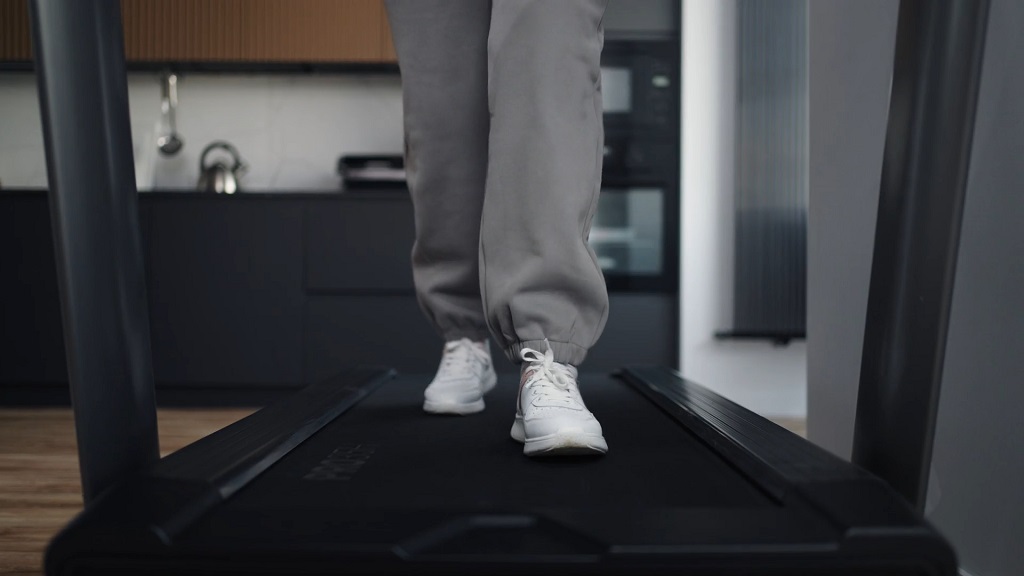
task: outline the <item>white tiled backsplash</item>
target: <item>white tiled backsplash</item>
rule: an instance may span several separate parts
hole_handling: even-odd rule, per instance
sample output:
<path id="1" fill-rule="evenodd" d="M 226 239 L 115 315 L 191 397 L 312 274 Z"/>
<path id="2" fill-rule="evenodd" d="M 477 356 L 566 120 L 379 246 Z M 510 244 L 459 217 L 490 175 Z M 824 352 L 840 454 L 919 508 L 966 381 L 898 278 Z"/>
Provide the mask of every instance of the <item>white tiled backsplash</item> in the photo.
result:
<path id="1" fill-rule="evenodd" d="M 178 130 L 186 145 L 173 157 L 161 156 L 156 148 L 160 117 L 160 81 L 158 73 L 132 73 L 128 80 L 132 134 L 135 153 L 136 175 L 139 189 L 194 188 L 198 177 L 199 154 L 210 141 L 222 139 L 234 144 L 250 167 L 241 184 L 248 190 L 338 190 L 340 185 L 335 169 L 339 155 L 355 153 L 400 153 L 402 149 L 402 108 L 400 82 L 397 75 L 181 75 L 178 84 Z M 0 185 L 6 188 L 46 187 L 47 181 L 35 77 L 26 73 L 0 73 Z"/>

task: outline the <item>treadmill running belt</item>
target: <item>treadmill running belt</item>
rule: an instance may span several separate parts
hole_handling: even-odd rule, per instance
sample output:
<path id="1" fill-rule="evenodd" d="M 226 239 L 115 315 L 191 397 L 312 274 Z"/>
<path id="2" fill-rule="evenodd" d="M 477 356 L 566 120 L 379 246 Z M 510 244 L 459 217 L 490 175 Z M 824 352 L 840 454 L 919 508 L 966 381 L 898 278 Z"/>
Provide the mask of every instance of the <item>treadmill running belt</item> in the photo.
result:
<path id="1" fill-rule="evenodd" d="M 329 550 L 351 554 L 381 554 L 408 559 L 531 557 L 570 557 L 593 561 L 614 548 L 623 553 L 678 550 L 678 543 L 722 549 L 737 545 L 774 545 L 780 532 L 812 548 L 830 545 L 837 533 L 826 522 L 801 510 L 786 509 L 628 383 L 605 375 L 581 376 L 584 398 L 603 424 L 611 451 L 602 457 L 527 458 L 508 433 L 514 414 L 517 379 L 505 376 L 487 397 L 487 410 L 471 416 L 439 416 L 424 413 L 420 404 L 429 376 L 402 376 L 388 381 L 262 473 L 259 479 L 238 491 L 219 509 L 202 519 L 176 541 L 185 549 L 203 550 L 206 542 L 218 539 L 221 553 L 258 550 L 275 559 L 277 542 L 287 538 L 290 550 Z"/>
<path id="2" fill-rule="evenodd" d="M 521 445 L 508 437 L 514 414 L 517 382 L 514 376 L 501 378 L 497 387 L 486 397 L 487 407 L 483 413 L 466 416 L 427 415 L 420 407 L 428 376 L 401 376 L 388 382 L 268 470 L 259 481 L 235 494 L 235 506 L 265 506 L 269 500 L 280 506 L 308 508 L 329 503 L 332 508 L 351 507 L 451 508 L 456 507 L 507 508 L 612 505 L 632 508 L 694 506 L 719 508 L 772 506 L 772 501 L 703 444 L 696 442 L 666 415 L 624 382 L 601 375 L 583 376 L 580 382 L 585 401 L 602 423 L 611 450 L 603 457 L 525 458 Z"/>

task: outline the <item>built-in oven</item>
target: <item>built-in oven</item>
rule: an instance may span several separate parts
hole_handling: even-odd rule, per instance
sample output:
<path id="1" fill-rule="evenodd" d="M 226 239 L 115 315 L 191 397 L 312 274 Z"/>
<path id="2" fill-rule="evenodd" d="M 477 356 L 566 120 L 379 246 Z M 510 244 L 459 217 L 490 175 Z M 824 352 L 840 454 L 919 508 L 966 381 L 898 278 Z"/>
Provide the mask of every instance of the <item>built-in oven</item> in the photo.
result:
<path id="1" fill-rule="evenodd" d="M 603 52 L 601 73 L 605 134 L 603 188 L 589 238 L 611 291 L 674 292 L 678 289 L 679 234 L 680 122 L 679 48 L 678 39 L 607 41 Z"/>

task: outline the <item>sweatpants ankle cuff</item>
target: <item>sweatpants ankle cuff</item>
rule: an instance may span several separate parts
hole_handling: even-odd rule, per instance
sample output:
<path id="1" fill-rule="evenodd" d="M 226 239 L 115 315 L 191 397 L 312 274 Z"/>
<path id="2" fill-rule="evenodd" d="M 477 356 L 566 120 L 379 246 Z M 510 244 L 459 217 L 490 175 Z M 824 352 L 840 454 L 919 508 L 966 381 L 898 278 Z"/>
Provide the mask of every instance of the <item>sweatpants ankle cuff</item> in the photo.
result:
<path id="1" fill-rule="evenodd" d="M 522 361 L 520 355 L 523 348 L 529 348 L 543 353 L 547 351 L 549 343 L 554 356 L 554 361 L 575 366 L 581 365 L 587 355 L 588 349 L 573 343 L 566 342 L 538 340 L 531 340 L 511 344 L 504 351 L 507 357 L 513 362 L 519 365 Z"/>

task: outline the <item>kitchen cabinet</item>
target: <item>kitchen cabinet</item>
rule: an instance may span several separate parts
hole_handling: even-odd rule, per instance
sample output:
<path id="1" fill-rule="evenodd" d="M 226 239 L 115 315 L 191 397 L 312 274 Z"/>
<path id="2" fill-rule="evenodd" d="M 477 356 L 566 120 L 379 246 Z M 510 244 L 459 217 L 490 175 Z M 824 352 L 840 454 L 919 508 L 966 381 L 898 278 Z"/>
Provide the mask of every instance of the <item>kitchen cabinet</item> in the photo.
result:
<path id="1" fill-rule="evenodd" d="M 411 203 L 405 195 L 383 195 L 379 197 L 341 204 L 328 202 L 307 203 L 304 219 L 306 251 L 305 287 L 312 292 L 399 292 L 412 293 L 414 289 L 411 267 L 411 249 L 413 245 L 415 225 Z"/>
<path id="2" fill-rule="evenodd" d="M 396 61 L 383 0 L 121 0 L 126 56 L 129 66 L 148 63 L 167 64 L 211 63 L 258 64 L 388 64 Z M 26 0 L 0 0 L 0 62 L 9 63 L 26 62 L 32 59 Z"/>
<path id="3" fill-rule="evenodd" d="M 183 385 L 294 385 L 302 382 L 301 356 L 303 295 L 302 276 L 302 200 L 273 197 L 251 197 L 236 199 L 226 195 L 182 194 L 140 197 L 141 205 L 152 210 L 148 260 L 148 285 L 154 369 L 158 381 Z"/>
<path id="4" fill-rule="evenodd" d="M 139 194 L 140 225 L 145 259 L 154 378 L 161 396 L 248 403 L 259 402 L 269 394 L 320 380 L 352 365 L 387 365 L 407 373 L 431 373 L 436 370 L 442 342 L 422 314 L 411 280 L 410 255 L 414 229 L 412 206 L 407 192 L 368 193 L 249 193 L 230 196 L 184 192 L 152 192 Z M 0 191 L 0 406 L 67 397 L 67 375 L 49 211 L 44 191 Z M 606 331 L 587 359 L 586 370 L 605 373 L 627 364 L 676 364 L 677 308 L 675 293 L 611 291 Z M 515 371 L 513 364 L 499 359 L 495 367 L 507 374 Z"/>
<path id="5" fill-rule="evenodd" d="M 54 261 L 54 242 L 49 223 L 50 216 L 47 202 L 42 194 L 30 195 L 0 193 L 0 318 L 0 381 L 6 384 L 23 383 L 66 383 L 67 374 L 56 269 Z"/>

